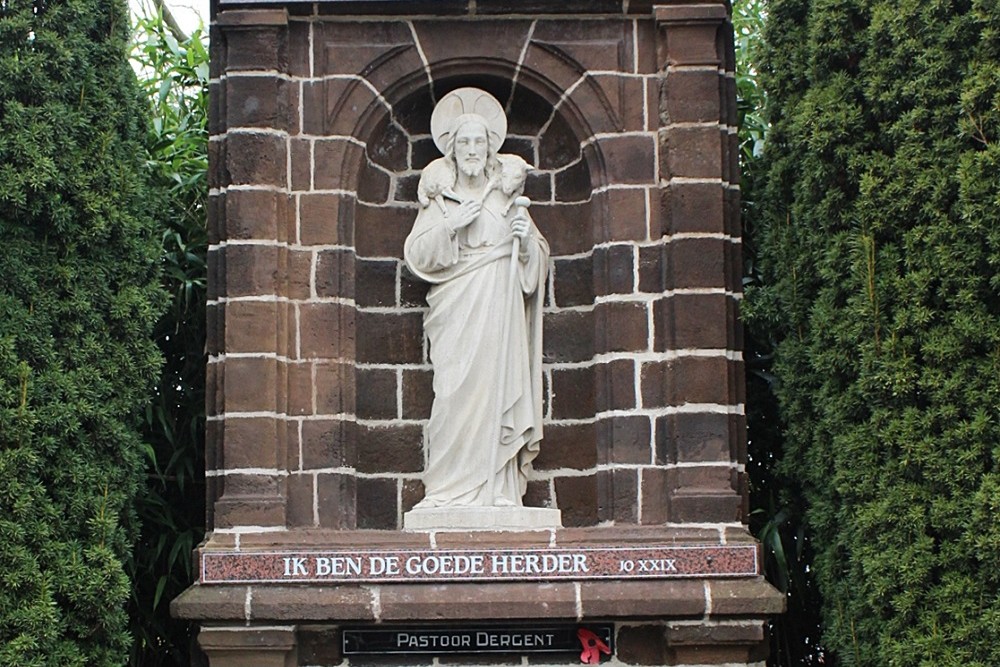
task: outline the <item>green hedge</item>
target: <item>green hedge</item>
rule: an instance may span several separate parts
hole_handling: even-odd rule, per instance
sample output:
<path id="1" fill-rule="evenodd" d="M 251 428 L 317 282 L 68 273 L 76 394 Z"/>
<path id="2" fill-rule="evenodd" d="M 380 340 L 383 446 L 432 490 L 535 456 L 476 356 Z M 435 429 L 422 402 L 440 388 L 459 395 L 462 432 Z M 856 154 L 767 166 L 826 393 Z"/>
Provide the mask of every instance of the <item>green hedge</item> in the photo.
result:
<path id="1" fill-rule="evenodd" d="M 779 340 L 775 370 L 786 436 L 782 475 L 805 489 L 807 522 L 816 552 L 815 569 L 824 600 L 825 642 L 846 666 L 1000 666 L 1000 5 L 994 0 L 770 0 L 764 74 L 772 128 L 767 147 L 766 221 L 758 239 L 763 287 L 748 291 L 747 312 L 755 327 L 771 329 Z"/>
<path id="2" fill-rule="evenodd" d="M 124 607 L 131 587 L 123 564 L 135 535 L 133 502 L 142 481 L 142 445 L 135 427 L 161 362 L 150 331 L 165 302 L 158 280 L 160 247 L 143 169 L 145 109 L 126 58 L 130 30 L 124 0 L 3 0 L 0 9 L 0 407 L 0 664 L 24 666 L 119 665 L 125 661 L 130 641 Z"/>

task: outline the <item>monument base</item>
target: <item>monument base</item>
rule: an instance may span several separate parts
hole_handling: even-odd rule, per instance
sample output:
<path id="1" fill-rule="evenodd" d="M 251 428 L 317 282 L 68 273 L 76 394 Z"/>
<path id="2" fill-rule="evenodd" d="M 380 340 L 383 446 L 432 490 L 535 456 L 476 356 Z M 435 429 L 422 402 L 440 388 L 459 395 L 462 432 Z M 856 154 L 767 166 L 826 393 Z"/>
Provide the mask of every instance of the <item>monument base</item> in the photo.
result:
<path id="1" fill-rule="evenodd" d="M 557 509 L 530 507 L 448 507 L 412 509 L 403 516 L 404 530 L 515 530 L 531 530 L 561 528 L 561 512 Z"/>

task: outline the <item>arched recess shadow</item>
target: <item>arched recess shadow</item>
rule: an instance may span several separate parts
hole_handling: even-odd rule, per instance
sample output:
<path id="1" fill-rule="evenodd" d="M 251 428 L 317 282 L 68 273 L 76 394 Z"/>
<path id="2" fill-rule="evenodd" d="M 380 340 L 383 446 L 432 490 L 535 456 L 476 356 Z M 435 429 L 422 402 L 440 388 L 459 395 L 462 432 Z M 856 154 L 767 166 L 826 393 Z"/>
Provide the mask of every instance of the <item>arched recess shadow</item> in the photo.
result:
<path id="1" fill-rule="evenodd" d="M 394 442 L 393 472 L 402 474 L 402 512 L 423 496 L 416 479 L 423 466 L 422 420 L 428 417 L 432 397 L 430 369 L 422 339 L 422 316 L 427 285 L 409 278 L 401 260 L 402 246 L 416 213 L 415 195 L 420 169 L 439 155 L 429 135 L 429 120 L 436 98 L 462 85 L 484 88 L 508 106 L 509 133 L 501 152 L 517 153 L 539 167 L 525 188 L 533 201 L 532 216 L 552 247 L 554 270 L 570 272 L 573 294 L 547 294 L 545 361 L 549 364 L 588 362 L 594 357 L 594 314 L 578 308 L 560 312 L 562 306 L 591 306 L 594 302 L 592 249 L 602 238 L 607 202 L 598 195 L 607 185 L 606 166 L 594 133 L 617 122 L 596 85 L 592 95 L 565 96 L 547 76 L 500 60 L 466 60 L 433 64 L 434 82 L 421 70 L 401 77 L 359 114 L 352 135 L 365 149 L 344 155 L 341 189 L 358 193 L 341 224 L 356 249 L 357 339 L 358 453 Z M 553 387 L 557 381 L 551 373 L 546 378 L 547 441 L 535 466 L 538 479 L 530 484 L 525 502 L 530 505 L 558 505 L 560 496 L 574 497 L 574 507 L 563 515 L 565 525 L 593 525 L 602 520 L 605 502 L 600 501 L 596 426 L 561 425 L 594 415 L 598 381 L 593 372 L 579 377 L 571 394 Z M 387 528 L 364 518 L 359 486 L 358 527 Z M 568 469 L 577 471 L 563 490 L 553 474 Z M 389 391 L 401 399 L 379 409 L 377 396 Z M 365 420 L 397 423 L 366 430 Z"/>

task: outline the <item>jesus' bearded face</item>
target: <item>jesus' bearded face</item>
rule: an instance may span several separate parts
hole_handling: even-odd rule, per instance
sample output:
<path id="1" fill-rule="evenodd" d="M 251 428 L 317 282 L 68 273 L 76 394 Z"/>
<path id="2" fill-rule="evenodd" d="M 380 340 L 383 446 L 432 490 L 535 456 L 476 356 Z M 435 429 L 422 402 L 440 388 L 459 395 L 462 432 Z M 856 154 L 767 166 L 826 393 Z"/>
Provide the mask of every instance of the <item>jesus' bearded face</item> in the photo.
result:
<path id="1" fill-rule="evenodd" d="M 454 147 L 454 157 L 458 168 L 466 175 L 475 178 L 484 173 L 489 147 L 486 127 L 476 122 L 469 122 L 464 124 L 456 131 Z"/>

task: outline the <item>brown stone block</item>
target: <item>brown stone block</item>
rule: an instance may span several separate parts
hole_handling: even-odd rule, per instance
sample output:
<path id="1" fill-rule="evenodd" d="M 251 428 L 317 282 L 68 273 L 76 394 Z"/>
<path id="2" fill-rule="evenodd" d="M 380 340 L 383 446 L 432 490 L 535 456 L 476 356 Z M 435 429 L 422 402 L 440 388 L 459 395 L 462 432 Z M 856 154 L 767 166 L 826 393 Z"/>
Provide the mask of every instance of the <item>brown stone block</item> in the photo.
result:
<path id="1" fill-rule="evenodd" d="M 731 243 L 727 239 L 713 238 L 684 238 L 673 242 L 664 247 L 668 253 L 670 289 L 716 287 L 714 288 L 727 288 L 729 269 L 728 262 Z"/>
<path id="2" fill-rule="evenodd" d="M 743 520 L 742 499 L 737 492 L 733 491 L 729 493 L 673 493 L 670 498 L 670 520 L 675 522 L 722 523 L 735 523 Z"/>
<path id="3" fill-rule="evenodd" d="M 578 137 L 561 114 L 556 114 L 539 138 L 539 145 L 538 150 L 539 160 L 536 166 L 540 169 L 545 170 L 557 171 L 582 159 L 581 142 L 586 137 Z"/>
<path id="4" fill-rule="evenodd" d="M 539 455 L 533 463 L 536 470 L 551 470 L 568 469 L 587 470 L 595 468 L 597 464 L 597 449 L 594 423 L 585 424 L 546 424 L 544 431 L 544 436 Z"/>
<path id="5" fill-rule="evenodd" d="M 302 469 L 309 470 L 345 467 L 351 465 L 352 433 L 355 429 L 353 422 L 337 419 L 307 420 L 301 424 L 302 441 L 301 445 L 302 455 Z"/>
<path id="6" fill-rule="evenodd" d="M 288 478 L 287 516 L 290 527 L 310 527 L 315 525 L 314 506 L 314 491 L 315 475 L 308 473 L 291 472 Z"/>
<path id="7" fill-rule="evenodd" d="M 255 132 L 231 132 L 226 137 L 226 166 L 231 184 L 241 185 L 267 185 L 282 187 L 286 186 L 286 143 L 284 138 L 274 134 Z"/>
<path id="8" fill-rule="evenodd" d="M 244 607 L 247 593 L 247 586 L 191 586 L 177 598 L 170 603 L 172 617 L 196 621 L 210 619 L 215 622 L 227 620 L 237 620 L 242 621 L 245 617 Z"/>
<path id="9" fill-rule="evenodd" d="M 660 131 L 660 156 L 662 167 L 662 174 L 668 178 L 678 177 L 701 178 L 722 178 L 725 168 L 723 158 L 725 133 L 717 126 L 703 127 L 674 127 Z"/>
<path id="10" fill-rule="evenodd" d="M 594 313 L 596 321 L 595 332 L 595 352 L 599 354 L 607 352 L 632 352 L 648 350 L 650 346 L 646 303 L 607 302 L 595 306 Z"/>
<path id="11" fill-rule="evenodd" d="M 415 21 L 413 25 L 433 72 L 435 63 L 466 59 L 481 59 L 483 45 L 490 45 L 491 58 L 511 63 L 518 62 L 531 25 L 530 21 L 520 20 L 498 21 L 455 21 L 451 22 L 429 21 Z M 505 98 L 499 98 L 503 103 Z"/>
<path id="12" fill-rule="evenodd" d="M 597 525 L 599 519 L 597 474 L 584 476 L 558 477 L 554 479 L 557 502 L 557 507 L 561 510 L 563 525 L 568 527 Z"/>
<path id="13" fill-rule="evenodd" d="M 412 36 L 405 22 L 387 20 L 376 22 L 347 23 L 324 21 L 315 23 L 316 65 L 318 69 L 317 76 L 344 74 L 361 74 L 375 65 L 379 58 L 398 50 L 402 47 L 412 46 Z"/>
<path id="14" fill-rule="evenodd" d="M 388 172 L 392 173 L 405 172 L 409 167 L 410 139 L 406 133 L 392 117 L 385 115 L 370 133 L 371 138 L 366 149 L 366 156 L 369 161 Z M 412 197 L 406 201 L 411 201 L 415 200 L 415 183 Z M 397 199 L 401 197 L 397 191 Z"/>
<path id="15" fill-rule="evenodd" d="M 224 258 L 225 279 L 222 284 L 228 297 L 265 295 L 277 294 L 279 267 L 278 246 L 242 245 L 229 245 L 220 251 Z"/>
<path id="16" fill-rule="evenodd" d="M 290 21 L 288 27 L 288 44 L 287 48 L 288 60 L 288 74 L 296 78 L 308 78 L 312 76 L 310 64 L 310 48 L 312 43 L 310 37 L 313 23 L 305 21 Z"/>
<path id="17" fill-rule="evenodd" d="M 484 586 L 478 583 L 439 584 L 434 586 L 404 584 L 382 587 L 381 592 L 381 617 L 384 622 L 438 619 L 501 620 L 531 618 L 575 618 L 575 597 L 573 583 L 549 583 L 505 582 Z"/>
<path id="18" fill-rule="evenodd" d="M 702 492 L 727 493 L 736 489 L 736 472 L 733 467 L 726 465 L 705 465 L 679 468 L 672 468 L 668 470 L 668 481 L 672 490 L 676 493 L 698 493 Z"/>
<path id="19" fill-rule="evenodd" d="M 226 102 L 222 82 L 218 80 L 208 82 L 208 131 L 210 136 L 215 136 L 226 133 Z M 213 75 L 211 79 L 217 79 L 217 75 Z"/>
<path id="20" fill-rule="evenodd" d="M 359 201 L 373 205 L 382 205 L 389 201 L 390 189 L 392 185 L 390 175 L 384 170 L 365 159 L 361 164 L 358 178 L 357 195 Z"/>
<path id="21" fill-rule="evenodd" d="M 311 298 L 312 294 L 312 268 L 314 256 L 312 252 L 292 249 L 286 249 L 287 264 L 284 293 L 289 299 L 304 300 Z"/>
<path id="22" fill-rule="evenodd" d="M 594 315 L 592 311 L 559 311 L 551 313 L 547 313 L 543 319 L 543 357 L 546 362 L 580 362 L 590 360 L 594 354 Z"/>
<path id="23" fill-rule="evenodd" d="M 356 479 L 353 475 L 348 475 L 337 473 L 321 473 L 316 476 L 319 523 L 322 528 L 341 529 L 350 529 L 356 527 L 356 491 L 355 487 Z"/>
<path id="24" fill-rule="evenodd" d="M 756 617 L 783 613 L 785 609 L 785 597 L 770 585 L 767 581 L 761 577 L 752 579 L 710 580 L 708 583 L 712 601 L 712 615 Z"/>
<path id="25" fill-rule="evenodd" d="M 555 197 L 557 201 L 565 203 L 572 202 L 584 202 L 591 198 L 595 183 L 592 177 L 591 167 L 585 155 L 584 159 L 572 163 L 561 169 L 554 174 Z"/>
<path id="26" fill-rule="evenodd" d="M 316 258 L 315 287 L 317 296 L 321 298 L 328 297 L 355 298 L 355 259 L 353 251 L 343 249 L 319 250 Z"/>
<path id="27" fill-rule="evenodd" d="M 298 640 L 298 649 L 299 665 L 339 665 L 343 660 L 341 648 L 341 635 L 338 627 L 323 625 L 302 625 L 297 628 Z"/>
<path id="28" fill-rule="evenodd" d="M 725 212 L 725 190 L 721 184 L 705 183 L 674 183 L 660 191 L 661 217 L 662 227 L 661 234 L 665 236 L 681 233 L 728 233 Z"/>
<path id="29" fill-rule="evenodd" d="M 432 385 L 433 375 L 431 371 L 404 369 L 402 376 L 402 419 L 428 419 L 430 415 L 432 402 L 434 397 Z"/>
<path id="30" fill-rule="evenodd" d="M 354 203 L 343 195 L 319 193 L 309 193 L 298 196 L 300 217 L 299 230 L 299 240 L 304 245 L 330 245 L 345 244 L 349 242 L 349 235 L 345 234 L 345 206 L 350 207 Z"/>
<path id="31" fill-rule="evenodd" d="M 370 88 L 356 79 L 324 79 L 323 84 L 324 89 L 323 100 L 324 121 L 322 134 L 330 135 L 353 136 L 357 128 L 358 119 L 364 116 L 369 108 L 379 103 Z"/>
<path id="32" fill-rule="evenodd" d="M 263 358 L 228 358 L 225 364 L 225 412 L 248 412 L 273 411 L 277 408 L 276 397 L 277 362 L 273 359 Z"/>
<path id="33" fill-rule="evenodd" d="M 740 447 L 736 442 L 741 436 L 744 419 L 741 415 L 731 415 L 712 413 L 682 413 L 659 418 L 657 422 L 657 463 L 728 461 L 735 460 Z"/>
<path id="34" fill-rule="evenodd" d="M 593 366 L 582 368 L 558 369 L 552 370 L 552 418 L 556 420 L 565 419 L 585 419 L 593 416 L 596 411 L 595 370 Z"/>
<path id="35" fill-rule="evenodd" d="M 633 469 L 615 469 L 611 471 L 613 491 L 613 518 L 616 523 L 634 524 L 638 522 L 639 501 L 638 494 L 638 481 L 640 471 Z"/>
<path id="36" fill-rule="evenodd" d="M 423 428 L 418 425 L 394 426 L 362 426 L 358 425 L 358 439 L 355 466 L 360 473 L 419 472 L 423 469 Z"/>
<path id="37" fill-rule="evenodd" d="M 525 493 L 522 499 L 523 504 L 528 507 L 539 507 L 550 508 L 554 506 L 554 502 L 550 492 L 550 483 L 546 480 L 532 480 L 527 482 Z"/>
<path id="38" fill-rule="evenodd" d="M 424 496 L 424 489 L 422 481 L 415 479 L 403 479 L 401 493 L 402 505 L 401 509 L 403 513 L 410 511 Z"/>
<path id="39" fill-rule="evenodd" d="M 294 136 L 289 139 L 289 146 L 291 153 L 291 165 L 290 180 L 291 190 L 295 192 L 307 191 L 312 189 L 312 140 L 299 138 Z"/>
<path id="40" fill-rule="evenodd" d="M 307 586 L 260 586 L 254 588 L 251 606 L 251 618 L 255 621 L 298 621 L 305 620 L 328 621 L 332 617 L 342 620 L 363 621 L 373 620 L 370 593 L 360 587 L 338 586 L 325 586 L 317 584 L 311 584 Z"/>
<path id="41" fill-rule="evenodd" d="M 228 139 L 224 140 L 209 141 L 207 146 L 208 168 L 206 179 L 209 190 L 225 187 L 231 183 L 231 178 L 228 171 L 227 146 Z"/>
<path id="42" fill-rule="evenodd" d="M 427 306 L 426 297 L 431 285 L 412 275 L 405 265 L 400 265 L 400 305 L 404 307 L 414 307 L 423 308 Z"/>
<path id="43" fill-rule="evenodd" d="M 637 407 L 636 394 L 635 362 L 631 360 L 616 360 L 611 362 L 597 366 L 596 403 L 598 411 L 613 410 L 629 410 Z"/>
<path id="44" fill-rule="evenodd" d="M 340 414 L 351 414 L 355 412 L 356 396 L 355 371 L 353 365 L 349 363 L 325 362 L 315 363 L 315 387 L 317 414 L 335 415 Z"/>
<path id="45" fill-rule="evenodd" d="M 358 478 L 356 483 L 357 487 L 357 527 L 364 529 L 393 530 L 397 529 L 397 480 L 390 478 Z"/>
<path id="46" fill-rule="evenodd" d="M 599 139 L 597 143 L 599 152 L 603 157 L 609 183 L 620 184 L 656 184 L 655 172 L 656 138 L 652 135 L 624 135 Z"/>
<path id="47" fill-rule="evenodd" d="M 416 213 L 415 209 L 407 207 L 385 206 L 372 206 L 359 201 L 356 205 L 355 232 L 355 243 L 359 257 L 401 258 L 403 253 L 403 244 L 412 226 Z"/>
<path id="48" fill-rule="evenodd" d="M 230 353 L 257 353 L 277 351 L 276 328 L 278 321 L 277 309 L 279 305 L 274 302 L 234 301 L 227 304 L 224 312 L 225 352 Z"/>
<path id="49" fill-rule="evenodd" d="M 364 363 L 383 363 L 410 364 L 421 363 L 423 359 L 423 339 L 422 316 L 417 312 L 391 313 L 376 313 L 363 311 L 358 313 L 358 326 L 357 361 Z"/>
<path id="50" fill-rule="evenodd" d="M 665 279 L 664 273 L 663 252 L 662 246 L 645 246 L 638 248 L 639 258 L 639 278 L 638 293 L 659 293 L 664 291 Z"/>
<path id="51" fill-rule="evenodd" d="M 589 201 L 576 204 L 567 204 L 554 206 L 536 205 L 531 208 L 531 215 L 536 225 L 548 242 L 553 256 L 580 254 L 589 250 L 592 246 L 592 205 Z"/>
<path id="52" fill-rule="evenodd" d="M 356 263 L 356 302 L 361 307 L 390 307 L 396 305 L 396 282 L 399 265 L 398 260 L 373 260 L 359 259 Z"/>
<path id="53" fill-rule="evenodd" d="M 300 329 L 299 333 L 301 357 L 309 359 L 332 359 L 351 358 L 354 351 L 355 329 L 355 311 L 353 307 L 337 303 L 317 303 L 313 304 L 302 304 L 299 308 Z"/>
<path id="54" fill-rule="evenodd" d="M 223 469 L 229 470 L 251 468 L 265 468 L 272 469 L 277 467 L 276 447 L 277 439 L 277 421 L 273 418 L 229 418 L 224 423 L 224 446 L 220 463 Z"/>
<path id="55" fill-rule="evenodd" d="M 640 523 L 644 525 L 656 525 L 668 522 L 670 517 L 669 510 L 669 489 L 666 470 L 661 468 L 646 468 L 641 471 L 642 489 L 641 499 L 642 505 Z"/>
<path id="56" fill-rule="evenodd" d="M 223 484 L 219 500 L 214 505 L 214 528 L 231 528 L 237 526 L 284 526 L 286 522 L 285 499 L 280 495 L 277 480 L 270 476 L 243 476 L 229 475 L 224 478 L 215 478 Z M 230 491 L 230 486 L 236 486 L 235 492 Z"/>
<path id="57" fill-rule="evenodd" d="M 284 224 L 287 214 L 287 196 L 277 192 L 264 190 L 231 190 L 226 193 L 225 201 L 225 239 L 258 239 L 262 240 L 277 239 L 279 226 Z"/>
<path id="58" fill-rule="evenodd" d="M 721 96 L 725 79 L 716 72 L 700 70 L 675 70 L 668 72 L 664 79 L 661 111 L 663 124 L 693 122 L 714 122 L 722 119 Z"/>
<path id="59" fill-rule="evenodd" d="M 597 426 L 599 463 L 636 464 L 648 464 L 652 462 L 651 427 L 650 418 L 645 416 L 617 416 L 599 420 Z"/>
<path id="60" fill-rule="evenodd" d="M 316 140 L 313 147 L 314 155 L 313 187 L 319 190 L 339 189 L 352 190 L 357 186 L 353 175 L 358 173 L 358 167 L 364 160 L 364 152 L 362 147 L 345 139 L 334 138 Z"/>
<path id="61" fill-rule="evenodd" d="M 226 70 L 230 72 L 240 70 L 275 70 L 282 73 L 287 67 L 287 26 L 275 26 L 262 27 L 224 28 L 226 51 Z"/>
<path id="62" fill-rule="evenodd" d="M 206 416 L 215 416 L 221 414 L 224 410 L 224 362 L 209 362 L 206 366 Z"/>
<path id="63" fill-rule="evenodd" d="M 397 418 L 397 372 L 391 369 L 375 368 L 360 368 L 356 370 L 357 392 L 357 416 L 362 419 L 377 419 L 388 420 Z"/>
<path id="64" fill-rule="evenodd" d="M 578 258 L 564 259 L 555 258 L 554 263 L 554 301 L 558 306 L 563 307 L 593 304 L 595 295 L 592 256 Z"/>
<path id="65" fill-rule="evenodd" d="M 218 355 L 224 351 L 225 343 L 225 303 L 206 304 L 205 316 L 206 318 L 205 324 L 206 330 L 205 350 L 207 355 L 212 356 Z"/>
<path id="66" fill-rule="evenodd" d="M 731 365 L 735 363 L 721 357 L 683 357 L 665 362 L 652 362 L 644 364 L 642 370 L 643 407 L 660 407 L 690 403 L 708 403 L 725 404 L 736 403 L 736 390 L 731 381 Z"/>
<path id="67" fill-rule="evenodd" d="M 208 244 L 213 245 L 217 244 L 225 238 L 226 214 L 226 191 L 209 194 L 206 202 L 207 223 L 206 232 Z"/>
<path id="68" fill-rule="evenodd" d="M 226 110 L 226 121 L 228 129 L 248 127 L 287 129 L 287 119 L 289 110 L 287 89 L 290 84 L 287 80 L 278 77 L 264 76 L 242 76 L 232 72 L 225 80 Z"/>
<path id="69" fill-rule="evenodd" d="M 662 617 L 699 617 L 705 613 L 705 595 L 703 585 L 700 581 L 688 580 L 645 580 L 647 581 L 584 582 L 580 584 L 584 617 L 623 617 L 627 618 Z"/>
<path id="70" fill-rule="evenodd" d="M 725 6 L 721 4 L 705 5 L 688 4 L 675 7 L 667 6 L 658 6 L 656 19 L 666 26 L 666 44 L 665 53 L 661 55 L 661 61 L 671 65 L 709 65 L 718 66 L 721 61 L 717 49 L 717 34 L 725 19 Z M 682 22 L 675 22 L 674 17 L 679 16 L 679 12 L 689 10 L 700 12 L 702 8 L 722 15 L 713 16 L 708 20 L 691 21 L 688 17 L 677 20 Z M 673 15 L 666 19 L 668 11 Z"/>
<path id="71" fill-rule="evenodd" d="M 616 651 L 618 659 L 627 664 L 646 665 L 667 665 L 667 646 L 665 628 L 661 625 L 643 625 L 641 626 L 621 626 L 617 632 Z"/>
<path id="72" fill-rule="evenodd" d="M 618 244 L 614 245 L 595 248 L 593 254 L 595 292 L 599 295 L 618 294 L 628 294 L 634 291 L 634 276 L 635 272 L 634 255 L 636 249 L 632 245 Z"/>
<path id="73" fill-rule="evenodd" d="M 308 135 L 326 135 L 325 126 L 325 87 L 323 81 L 302 81 L 301 86 L 302 121 L 301 132 Z"/>
<path id="74" fill-rule="evenodd" d="M 719 349 L 732 348 L 735 307 L 733 299 L 723 294 L 684 294 L 658 300 L 654 306 L 655 347 L 657 351 L 694 348 Z"/>
<path id="75" fill-rule="evenodd" d="M 643 188 L 625 188 L 623 189 L 611 189 L 596 195 L 595 199 L 603 208 L 601 240 L 608 241 L 645 241 L 649 235 L 649 213 L 647 209 L 647 191 Z"/>

